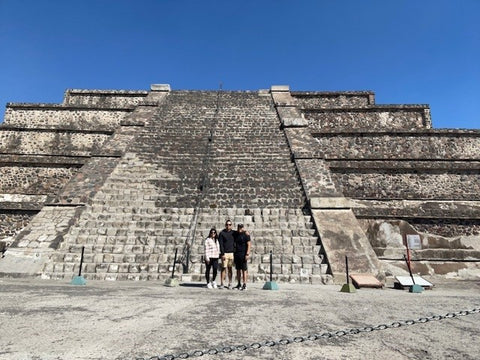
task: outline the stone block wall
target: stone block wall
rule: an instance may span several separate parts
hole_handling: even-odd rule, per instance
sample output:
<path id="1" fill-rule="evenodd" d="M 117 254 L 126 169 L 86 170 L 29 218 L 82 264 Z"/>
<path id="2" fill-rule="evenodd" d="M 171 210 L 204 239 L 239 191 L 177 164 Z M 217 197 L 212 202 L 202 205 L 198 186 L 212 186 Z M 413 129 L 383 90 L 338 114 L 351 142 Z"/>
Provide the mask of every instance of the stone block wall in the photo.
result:
<path id="1" fill-rule="evenodd" d="M 441 160 L 456 159 L 480 159 L 480 131 L 470 130 L 431 130 L 427 131 L 403 132 L 390 132 L 372 133 L 364 132 L 320 133 L 315 133 L 314 135 L 327 158 L 336 159 L 424 159 L 428 160 L 435 159 Z"/>
<path id="2" fill-rule="evenodd" d="M 109 176 L 113 169 L 119 164 L 119 158 L 103 157 L 95 157 L 89 159 L 78 172 L 72 174 L 72 177 L 61 187 L 61 191 L 53 194 L 50 199 L 53 203 L 65 205 L 76 204 L 83 204 L 88 203 L 104 183 L 105 179 Z"/>
<path id="3" fill-rule="evenodd" d="M 113 107 L 133 107 L 143 103 L 148 94 L 148 91 L 132 91 L 110 90 L 92 90 L 70 89 L 65 92 L 63 105 L 77 105 L 112 108 Z"/>
<path id="4" fill-rule="evenodd" d="M 305 117 L 309 123 L 309 127 L 312 132 L 338 132 L 349 131 L 353 128 L 358 129 L 364 129 L 365 131 L 386 130 L 390 131 L 395 130 L 403 130 L 423 128 L 428 127 L 428 120 L 425 113 L 426 107 L 421 106 L 377 107 L 362 108 L 352 109 L 352 108 L 312 110 L 308 109 L 303 111 Z"/>
<path id="5" fill-rule="evenodd" d="M 357 198 L 386 199 L 420 199 L 465 200 L 480 200 L 480 173 L 477 171 L 448 172 L 442 171 L 433 171 L 401 170 L 392 168 L 390 169 L 369 170 L 351 169 L 341 171 L 337 169 L 332 169 L 334 179 L 347 197 Z"/>
<path id="6" fill-rule="evenodd" d="M 468 200 L 463 201 L 459 200 L 419 199 L 412 200 L 402 199 L 360 199 L 350 198 L 351 206 L 357 217 L 364 218 L 382 218 L 437 219 L 480 219 L 480 202 Z"/>
<path id="7" fill-rule="evenodd" d="M 365 107 L 374 104 L 374 93 L 369 91 L 361 92 L 293 92 L 292 90 L 291 95 L 296 101 L 299 107 L 303 109 L 316 109 L 339 108 L 352 108 Z"/>
<path id="8" fill-rule="evenodd" d="M 437 235 L 450 238 L 461 236 L 480 236 L 480 219 L 426 219 L 413 218 L 409 219 L 404 219 L 420 232 Z"/>
<path id="9" fill-rule="evenodd" d="M 85 107 L 66 107 L 61 105 L 41 104 L 8 104 L 5 114 L 4 121 L 4 125 L 26 128 L 49 128 L 88 130 L 113 130 L 119 125 L 121 121 L 132 109 L 114 108 L 110 109 Z"/>
<path id="10" fill-rule="evenodd" d="M 86 156 L 90 155 L 92 151 L 98 152 L 107 139 L 111 136 L 111 133 L 99 132 L 93 132 L 87 133 L 83 132 L 61 131 L 43 131 L 34 129 L 26 130 L 9 130 L 6 126 L 0 129 L 0 153 L 55 155 Z"/>
<path id="11" fill-rule="evenodd" d="M 334 179 L 328 166 L 319 159 L 295 159 L 296 163 L 300 173 L 302 174 L 302 181 L 305 192 L 309 195 L 309 198 L 322 197 L 329 197 L 344 196 L 341 192 L 341 185 L 339 188 L 339 182 Z"/>
<path id="12" fill-rule="evenodd" d="M 22 165 L 18 166 L 14 165 L 6 165 L 0 166 L 0 194 L 44 194 L 55 195 L 62 186 L 78 171 L 78 167 L 65 167 L 43 166 L 37 166 L 31 164 L 27 165 Z"/>

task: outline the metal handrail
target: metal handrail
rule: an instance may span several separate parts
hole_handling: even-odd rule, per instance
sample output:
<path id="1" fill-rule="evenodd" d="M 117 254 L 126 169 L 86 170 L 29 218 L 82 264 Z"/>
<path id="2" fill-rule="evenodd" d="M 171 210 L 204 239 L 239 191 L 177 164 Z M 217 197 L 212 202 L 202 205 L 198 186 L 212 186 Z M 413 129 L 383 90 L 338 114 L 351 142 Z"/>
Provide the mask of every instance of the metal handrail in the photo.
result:
<path id="1" fill-rule="evenodd" d="M 179 262 L 183 264 L 183 273 L 189 273 L 189 267 L 191 250 L 195 241 L 195 237 L 199 213 L 200 213 L 200 207 L 207 191 L 209 180 L 209 167 L 211 155 L 211 150 L 218 118 L 218 114 L 220 107 L 220 96 L 222 89 L 222 84 L 220 83 L 219 89 L 217 92 L 216 105 L 214 114 L 210 128 L 208 140 L 207 142 L 205 155 L 203 160 L 202 173 L 202 181 L 200 187 L 201 191 L 197 197 L 194 211 L 194 215 L 189 227 L 189 232 L 188 232 Z"/>

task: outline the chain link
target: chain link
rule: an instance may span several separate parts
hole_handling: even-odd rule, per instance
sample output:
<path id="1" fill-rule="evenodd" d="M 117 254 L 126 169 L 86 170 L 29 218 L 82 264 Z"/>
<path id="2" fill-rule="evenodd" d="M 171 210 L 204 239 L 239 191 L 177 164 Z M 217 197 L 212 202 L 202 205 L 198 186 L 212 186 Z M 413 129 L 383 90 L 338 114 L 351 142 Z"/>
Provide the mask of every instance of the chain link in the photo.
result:
<path id="1" fill-rule="evenodd" d="M 455 312 L 450 312 L 444 315 L 434 315 L 420 318 L 416 320 L 404 320 L 396 321 L 390 324 L 382 324 L 375 326 L 368 326 L 361 328 L 354 328 L 329 332 L 324 332 L 320 334 L 313 334 L 305 336 L 296 336 L 292 338 L 283 338 L 279 340 L 270 340 L 248 344 L 226 346 L 222 348 L 212 348 L 205 350 L 198 350 L 181 353 L 177 355 L 173 355 L 155 356 L 147 358 L 137 358 L 137 360 L 168 360 L 183 359 L 199 357 L 206 355 L 214 355 L 222 353 L 230 353 L 236 351 L 244 351 L 254 349 L 259 349 L 263 347 L 272 347 L 280 345 L 288 345 L 294 343 L 301 343 L 307 341 L 315 341 L 321 339 L 339 338 L 344 336 L 381 330 L 396 328 L 435 321 L 439 321 L 457 317 L 480 313 L 480 308 L 473 308 L 475 309 Z"/>

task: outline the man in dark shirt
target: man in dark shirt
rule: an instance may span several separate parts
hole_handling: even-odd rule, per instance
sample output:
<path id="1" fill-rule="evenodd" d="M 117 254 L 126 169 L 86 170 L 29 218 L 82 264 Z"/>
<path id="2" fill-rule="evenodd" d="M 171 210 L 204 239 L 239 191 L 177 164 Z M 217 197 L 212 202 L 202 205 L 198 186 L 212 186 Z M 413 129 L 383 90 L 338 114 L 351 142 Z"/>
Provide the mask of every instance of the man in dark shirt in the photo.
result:
<path id="1" fill-rule="evenodd" d="M 241 290 L 246 290 L 246 286 L 248 275 L 247 268 L 248 270 L 247 264 L 250 254 L 251 244 L 251 240 L 249 234 L 245 230 L 243 224 L 238 224 L 237 231 L 233 233 L 234 241 L 234 259 L 235 265 L 237 272 L 237 283 L 236 289 Z M 243 285 L 241 285 L 241 280 L 243 280 Z"/>
<path id="2" fill-rule="evenodd" d="M 229 279 L 228 288 L 232 290 L 233 270 L 232 272 L 233 263 L 234 241 L 232 226 L 232 222 L 230 219 L 225 222 L 225 228 L 220 232 L 218 240 L 220 247 L 220 254 L 222 266 L 221 274 L 220 278 L 221 282 L 219 289 L 223 289 L 227 271 L 228 269 L 228 277 Z"/>

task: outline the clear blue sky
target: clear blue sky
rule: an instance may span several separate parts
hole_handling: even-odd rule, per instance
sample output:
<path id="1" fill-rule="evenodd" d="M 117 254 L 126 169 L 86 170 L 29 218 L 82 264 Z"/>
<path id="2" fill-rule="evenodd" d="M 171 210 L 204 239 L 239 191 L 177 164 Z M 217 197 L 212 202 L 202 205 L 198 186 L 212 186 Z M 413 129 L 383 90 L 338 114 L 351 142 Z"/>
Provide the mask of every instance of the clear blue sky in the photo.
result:
<path id="1" fill-rule="evenodd" d="M 376 0 L 324 1 L 248 0 L 237 1 L 179 0 L 61 0 L 0 0 L 0 106 L 2 115 L 6 102 L 61 102 L 66 88 L 105 89 L 148 89 L 151 83 L 170 83 L 173 89 L 217 89 L 221 81 L 226 90 L 254 90 L 267 88 L 275 84 L 289 84 L 292 90 L 375 90 L 377 103 L 425 103 L 431 106 L 434 127 L 480 128 L 478 109 L 480 101 L 480 0 L 410 0 L 396 1 Z"/>

